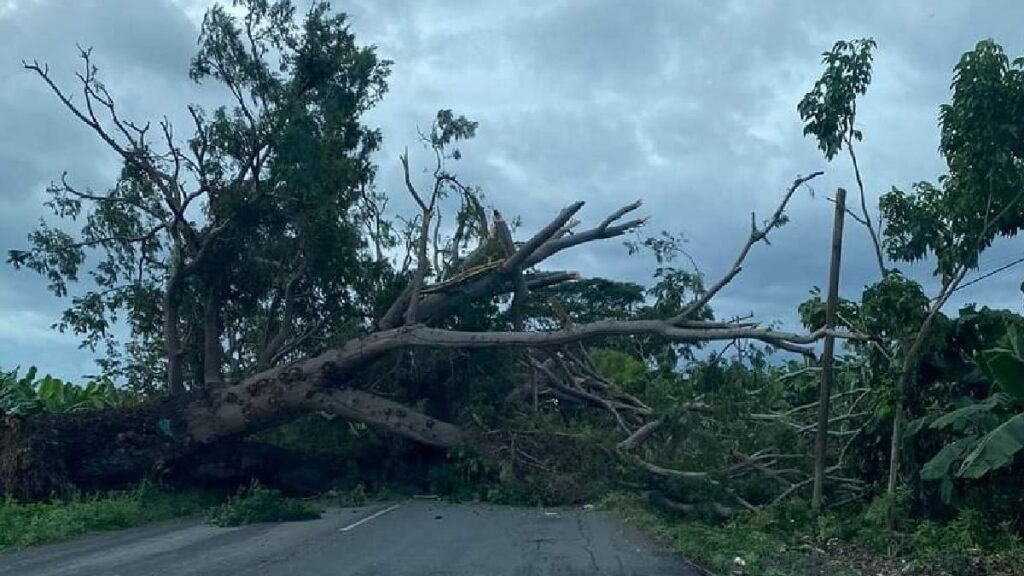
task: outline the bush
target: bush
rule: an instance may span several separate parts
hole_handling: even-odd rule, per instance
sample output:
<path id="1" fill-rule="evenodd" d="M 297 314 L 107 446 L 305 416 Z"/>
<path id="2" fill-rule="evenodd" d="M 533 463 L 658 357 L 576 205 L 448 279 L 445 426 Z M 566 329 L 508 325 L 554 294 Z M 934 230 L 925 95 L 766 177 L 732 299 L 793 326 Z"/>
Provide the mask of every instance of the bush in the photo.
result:
<path id="1" fill-rule="evenodd" d="M 300 521 L 320 518 L 321 510 L 309 503 L 283 497 L 279 491 L 265 487 L 254 481 L 248 488 L 243 488 L 226 502 L 210 511 L 207 516 L 207 521 L 215 525 L 225 527 L 264 522 Z"/>

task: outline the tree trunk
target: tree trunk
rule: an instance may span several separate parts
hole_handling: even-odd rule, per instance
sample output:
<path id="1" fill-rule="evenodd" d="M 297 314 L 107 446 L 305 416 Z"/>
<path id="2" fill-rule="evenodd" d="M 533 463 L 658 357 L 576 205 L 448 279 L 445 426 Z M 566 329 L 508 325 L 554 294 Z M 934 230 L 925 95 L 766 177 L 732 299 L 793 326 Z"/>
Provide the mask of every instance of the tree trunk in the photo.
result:
<path id="1" fill-rule="evenodd" d="M 179 260 L 172 258 L 166 293 L 164 327 L 168 359 L 168 389 L 173 394 L 137 406 L 76 414 L 55 414 L 30 417 L 0 416 L 0 493 L 38 499 L 68 487 L 103 487 L 134 481 L 146 474 L 167 472 L 189 455 L 221 442 L 229 441 L 311 411 L 323 411 L 379 427 L 415 441 L 437 447 L 472 446 L 485 448 L 493 443 L 490 433 L 474 434 L 395 402 L 351 387 L 358 374 L 386 354 L 409 348 L 457 349 L 534 348 L 549 349 L 595 337 L 619 335 L 648 335 L 678 342 L 703 342 L 742 339 L 756 340 L 797 353 L 813 355 L 812 343 L 834 332 L 821 330 L 808 334 L 792 334 L 741 323 L 735 324 L 695 321 L 688 318 L 633 320 L 604 320 L 551 331 L 476 332 L 431 328 L 421 322 L 449 315 L 468 301 L 488 300 L 515 288 L 511 283 L 516 274 L 565 249 L 597 239 L 617 237 L 643 223 L 643 219 L 617 223 L 623 215 L 639 207 L 639 202 L 619 209 L 594 228 L 567 235 L 568 221 L 583 205 L 577 202 L 561 212 L 556 218 L 496 266 L 468 275 L 452 286 L 434 287 L 420 300 L 421 287 L 413 281 L 374 332 L 350 340 L 313 357 L 261 371 L 235 384 L 205 387 L 185 393 L 182 383 L 178 305 L 183 275 Z M 648 415 L 650 408 L 604 399 L 572 382 L 571 395 L 609 410 L 624 430 L 631 428 L 616 412 L 623 407 Z M 535 273 L 525 280 L 527 289 L 575 277 L 571 272 Z M 766 236 L 767 230 L 754 230 L 731 272 L 712 289 L 717 291 L 735 275 L 751 245 Z M 416 323 L 392 329 L 381 328 L 399 319 L 402 299 L 416 301 L 407 317 Z M 646 470 L 673 477 L 708 478 L 708 474 L 672 471 L 644 462 Z M 796 186 L 810 179 L 798 179 L 773 218 L 775 223 Z"/>
<path id="2" fill-rule="evenodd" d="M 222 441 L 236 439 L 311 411 L 320 411 L 363 422 L 430 446 L 447 447 L 471 443 L 473 439 L 459 428 L 373 394 L 344 387 L 324 388 L 329 363 L 324 363 L 309 371 L 295 366 L 263 372 L 238 384 L 158 399 L 141 405 L 69 414 L 46 414 L 30 417 L 7 415 L 0 422 L 0 494 L 38 500 L 72 487 L 88 489 L 116 487 L 135 482 L 149 474 L 160 475 L 174 471 L 176 463 L 202 449 Z"/>
<path id="3" fill-rule="evenodd" d="M 172 257 L 165 290 L 163 306 L 163 328 L 167 363 L 166 374 L 166 389 L 170 395 L 180 395 L 185 392 L 182 362 L 184 351 L 181 340 L 179 324 L 180 318 L 179 308 L 180 304 L 180 293 L 182 278 L 181 264 L 178 257 Z"/>
<path id="4" fill-rule="evenodd" d="M 407 348 L 477 349 L 542 347 L 577 342 L 587 337 L 618 334 L 655 334 L 679 341 L 731 340 L 738 338 L 752 338 L 788 347 L 817 341 L 821 334 L 800 336 L 749 327 L 681 328 L 662 321 L 603 321 L 552 332 L 465 332 L 430 328 L 420 325 L 373 333 L 353 340 L 315 357 L 260 372 L 236 384 L 209 388 L 160 399 L 135 407 L 98 411 L 80 415 L 52 414 L 25 419 L 9 415 L 0 431 L 0 491 L 34 499 L 71 485 L 87 487 L 133 480 L 150 471 L 160 471 L 197 449 L 213 443 L 251 433 L 309 411 L 324 411 L 377 426 L 422 443 L 440 447 L 473 444 L 479 440 L 457 427 L 348 385 L 354 375 L 387 353 Z"/>
<path id="5" fill-rule="evenodd" d="M 205 304 L 203 324 L 203 381 L 206 388 L 220 385 L 223 381 L 221 369 L 222 365 L 223 351 L 220 340 L 221 330 L 219 314 L 221 301 L 221 283 L 220 279 L 214 279 L 210 284 L 207 290 L 207 296 Z"/>
<path id="6" fill-rule="evenodd" d="M 899 484 L 900 463 L 905 414 L 905 399 L 908 388 L 917 380 L 920 357 L 927 339 L 941 308 L 957 288 L 967 272 L 967 267 L 961 267 L 943 285 L 937 298 L 933 301 L 923 322 L 904 359 L 895 390 L 894 417 L 890 448 L 890 457 L 887 492 L 890 497 L 894 496 Z"/>

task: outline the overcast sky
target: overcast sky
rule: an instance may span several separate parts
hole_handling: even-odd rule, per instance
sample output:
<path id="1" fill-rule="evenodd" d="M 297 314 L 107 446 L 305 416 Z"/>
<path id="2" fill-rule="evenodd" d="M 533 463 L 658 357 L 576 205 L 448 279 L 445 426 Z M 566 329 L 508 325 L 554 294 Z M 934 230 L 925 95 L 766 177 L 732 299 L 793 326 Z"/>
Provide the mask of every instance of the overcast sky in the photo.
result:
<path id="1" fill-rule="evenodd" d="M 832 207 L 826 200 L 838 186 L 855 187 L 846 160 L 825 164 L 812 141 L 803 138 L 795 105 L 820 72 L 820 53 L 838 39 L 872 36 L 878 43 L 873 84 L 860 105 L 859 127 L 866 133 L 859 154 L 872 206 L 880 192 L 935 178 L 944 170 L 938 146 L 937 109 L 948 97 L 951 71 L 959 56 L 983 38 L 996 38 L 1013 57 L 1024 53 L 1024 3 L 1017 0 L 866 0 L 851 2 L 733 0 L 729 1 L 562 1 L 366 0 L 334 3 L 349 15 L 358 38 L 395 62 L 388 96 L 365 120 L 383 131 L 385 146 L 379 156 L 381 189 L 400 195 L 397 155 L 440 108 L 450 108 L 480 122 L 477 140 L 464 147 L 458 170 L 465 180 L 480 185 L 497 209 L 523 218 L 524 231 L 533 231 L 568 202 L 587 200 L 582 218 L 594 220 L 623 204 L 642 197 L 651 233 L 665 228 L 688 238 L 687 248 L 705 273 L 715 277 L 728 266 L 748 231 L 750 210 L 766 216 L 794 176 L 821 169 L 828 173 L 814 184 L 815 194 L 800 193 L 791 207 L 792 223 L 752 252 L 747 269 L 715 302 L 719 316 L 752 313 L 759 319 L 795 328 L 795 309 L 812 286 L 825 284 Z M 0 0 L 0 251 L 19 247 L 42 215 L 45 185 L 66 170 L 75 184 L 101 189 L 113 182 L 117 160 L 48 94 L 39 80 L 21 68 L 22 59 L 45 61 L 67 87 L 77 66 L 75 43 L 92 47 L 105 81 L 129 118 L 158 120 L 163 114 L 185 127 L 185 103 L 215 101 L 187 80 L 187 66 L 207 0 Z M 95 372 L 90 352 L 77 349 L 77 338 L 50 330 L 65 303 L 54 299 L 37 276 L 2 265 L 0 269 L 0 367 L 36 365 L 68 379 Z M 627 259 L 620 240 L 580 248 L 551 263 L 588 275 L 644 282 L 654 268 L 649 260 Z M 865 230 L 848 225 L 841 293 L 854 298 L 877 276 Z M 961 291 L 951 307 L 968 301 L 1020 310 L 1022 265 Z M 1020 239 L 997 244 L 982 261 L 982 273 L 1021 254 Z M 905 270 L 926 282 L 930 265 Z"/>

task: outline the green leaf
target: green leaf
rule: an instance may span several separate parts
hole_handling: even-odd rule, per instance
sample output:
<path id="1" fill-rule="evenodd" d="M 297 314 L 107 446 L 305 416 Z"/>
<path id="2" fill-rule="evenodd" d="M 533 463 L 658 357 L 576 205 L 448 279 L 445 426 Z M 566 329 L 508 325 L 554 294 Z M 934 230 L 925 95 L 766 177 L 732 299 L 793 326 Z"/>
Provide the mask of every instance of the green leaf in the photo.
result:
<path id="1" fill-rule="evenodd" d="M 940 430 L 944 429 L 963 430 L 971 424 L 987 428 L 985 420 L 991 420 L 990 414 L 993 409 L 1000 405 L 1000 398 L 994 396 L 984 401 L 968 405 L 944 414 L 933 421 L 930 426 L 931 429 Z"/>
<path id="2" fill-rule="evenodd" d="M 54 378 L 49 375 L 47 375 L 41 380 L 38 392 L 39 398 L 45 402 L 49 402 L 53 400 L 59 401 L 62 395 L 63 383 L 58 379 Z"/>
<path id="3" fill-rule="evenodd" d="M 938 415 L 933 413 L 925 415 L 910 422 L 905 429 L 903 439 L 908 441 L 918 434 L 921 430 L 930 425 L 937 419 Z"/>
<path id="4" fill-rule="evenodd" d="M 958 476 L 976 479 L 1011 463 L 1016 455 L 1024 446 L 1024 412 L 1009 419 L 984 437 L 964 460 L 957 474 Z"/>
<path id="5" fill-rule="evenodd" d="M 953 464 L 961 458 L 976 445 L 977 437 L 972 435 L 957 440 L 945 446 L 923 466 L 920 473 L 921 479 L 926 481 L 942 479 L 949 476 L 950 469 Z"/>
<path id="6" fill-rule="evenodd" d="M 983 351 L 983 359 L 1000 389 L 1013 396 L 1016 400 L 1024 402 L 1024 360 L 1011 349 L 1001 348 Z M 1016 347 L 1016 337 L 1011 337 L 1011 346 Z M 1016 330 L 1011 330 L 1010 334 L 1016 334 Z"/>
<path id="7" fill-rule="evenodd" d="M 940 496 L 943 503 L 949 506 L 952 502 L 952 499 L 954 487 L 953 479 L 948 475 L 943 477 L 940 486 Z"/>
<path id="8" fill-rule="evenodd" d="M 35 366 L 31 366 L 23 377 L 17 382 L 22 385 L 26 385 L 30 386 L 34 381 L 37 373 L 37 369 Z"/>
<path id="9" fill-rule="evenodd" d="M 1012 325 L 1008 327 L 1007 334 L 1007 338 L 1010 345 L 1010 348 L 1015 356 L 1019 359 L 1024 355 L 1024 334 L 1022 334 L 1022 328 L 1016 325 Z"/>

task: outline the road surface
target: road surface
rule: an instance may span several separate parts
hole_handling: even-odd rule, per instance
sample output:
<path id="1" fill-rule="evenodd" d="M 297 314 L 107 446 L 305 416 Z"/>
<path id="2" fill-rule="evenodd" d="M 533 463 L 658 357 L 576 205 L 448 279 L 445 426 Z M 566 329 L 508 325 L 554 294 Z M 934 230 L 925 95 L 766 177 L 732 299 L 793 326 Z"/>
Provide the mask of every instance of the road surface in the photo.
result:
<path id="1" fill-rule="evenodd" d="M 697 576 L 696 572 L 609 513 L 576 509 L 532 509 L 412 500 L 357 508 L 329 509 L 320 520 L 223 528 L 209 526 L 196 519 L 180 520 L 86 537 L 0 556 L 0 576 L 188 576 L 192 575 L 303 576 L 573 576 L 577 575 L 640 576 Z"/>

